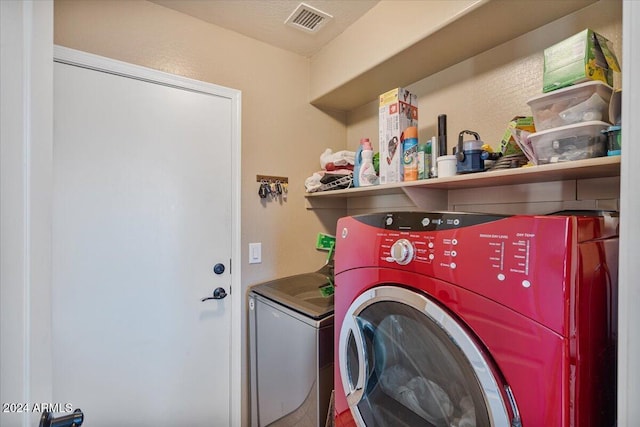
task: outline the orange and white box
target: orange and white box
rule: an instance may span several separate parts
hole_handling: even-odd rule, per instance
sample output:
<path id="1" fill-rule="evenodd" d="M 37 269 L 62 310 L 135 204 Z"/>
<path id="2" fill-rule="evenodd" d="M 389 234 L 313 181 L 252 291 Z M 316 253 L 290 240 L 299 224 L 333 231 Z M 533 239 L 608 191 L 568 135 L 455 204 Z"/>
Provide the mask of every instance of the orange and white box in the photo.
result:
<path id="1" fill-rule="evenodd" d="M 379 149 L 380 155 L 379 168 L 380 184 L 393 183 L 403 181 L 403 171 L 402 152 L 405 129 L 411 126 L 418 126 L 418 113 L 417 96 L 402 88 L 397 88 L 380 95 L 379 100 Z"/>

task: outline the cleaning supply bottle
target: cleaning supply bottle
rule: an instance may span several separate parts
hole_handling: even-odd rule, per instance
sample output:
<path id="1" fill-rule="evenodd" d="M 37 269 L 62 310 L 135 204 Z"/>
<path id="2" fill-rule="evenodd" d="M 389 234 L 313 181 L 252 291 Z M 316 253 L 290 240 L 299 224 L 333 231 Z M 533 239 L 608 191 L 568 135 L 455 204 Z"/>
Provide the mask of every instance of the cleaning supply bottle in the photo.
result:
<path id="1" fill-rule="evenodd" d="M 360 185 L 359 178 L 362 160 L 362 149 L 363 151 L 362 140 L 361 143 L 358 147 L 355 154 L 353 174 L 353 183 L 354 187 L 359 187 Z"/>
<path id="2" fill-rule="evenodd" d="M 378 180 L 373 163 L 373 149 L 369 138 L 363 138 L 361 141 L 361 160 L 358 172 L 358 183 L 360 187 L 375 185 L 377 184 Z M 355 170 L 354 175 L 355 177 Z"/>
<path id="3" fill-rule="evenodd" d="M 418 143 L 418 180 L 429 178 L 431 166 L 431 142 L 430 140 L 426 142 Z"/>
<path id="4" fill-rule="evenodd" d="M 418 179 L 418 136 L 417 127 L 411 126 L 404 130 L 403 153 L 404 181 L 414 181 Z"/>
<path id="5" fill-rule="evenodd" d="M 438 178 L 437 158 L 439 155 L 439 146 L 438 141 L 434 135 L 431 139 L 431 154 L 430 177 L 433 178 Z"/>

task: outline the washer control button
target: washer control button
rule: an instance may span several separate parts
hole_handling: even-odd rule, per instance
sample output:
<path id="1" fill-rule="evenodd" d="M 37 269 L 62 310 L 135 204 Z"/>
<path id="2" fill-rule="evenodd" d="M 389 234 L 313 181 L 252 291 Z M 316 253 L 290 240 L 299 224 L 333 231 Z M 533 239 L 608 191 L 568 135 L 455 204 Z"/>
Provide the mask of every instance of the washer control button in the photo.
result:
<path id="1" fill-rule="evenodd" d="M 391 257 L 395 262 L 401 265 L 405 265 L 412 261 L 414 256 L 414 248 L 412 244 L 409 240 L 405 239 L 400 239 L 395 242 L 390 249 Z"/>

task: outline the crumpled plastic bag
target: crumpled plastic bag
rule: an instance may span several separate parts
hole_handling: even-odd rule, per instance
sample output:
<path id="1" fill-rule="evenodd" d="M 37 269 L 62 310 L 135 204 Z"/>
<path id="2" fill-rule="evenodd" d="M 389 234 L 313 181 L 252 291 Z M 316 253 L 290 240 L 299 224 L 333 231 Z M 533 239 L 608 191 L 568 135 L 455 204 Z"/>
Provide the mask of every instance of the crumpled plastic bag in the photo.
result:
<path id="1" fill-rule="evenodd" d="M 307 192 L 314 192 L 319 190 L 322 185 L 321 180 L 322 176 L 321 174 L 316 172 L 312 175 L 306 179 L 304 184 Z"/>

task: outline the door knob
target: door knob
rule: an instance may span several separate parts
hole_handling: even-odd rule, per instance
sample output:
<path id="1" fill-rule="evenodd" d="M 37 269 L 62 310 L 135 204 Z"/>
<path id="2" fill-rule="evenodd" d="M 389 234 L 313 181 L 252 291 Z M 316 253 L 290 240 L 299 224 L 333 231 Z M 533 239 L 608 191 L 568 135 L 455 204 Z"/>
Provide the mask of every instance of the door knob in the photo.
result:
<path id="1" fill-rule="evenodd" d="M 203 302 L 209 300 L 213 300 L 211 299 L 217 300 L 225 298 L 227 295 L 226 291 L 221 287 L 217 287 L 213 292 L 212 296 L 203 298 L 200 300 Z"/>
<path id="2" fill-rule="evenodd" d="M 58 418 L 54 417 L 52 413 L 46 410 L 42 415 L 40 419 L 39 427 L 52 427 L 56 426 L 60 427 L 65 426 L 73 426 L 78 427 L 82 425 L 84 420 L 84 415 L 82 411 L 78 408 L 73 413 L 57 417 Z"/>

